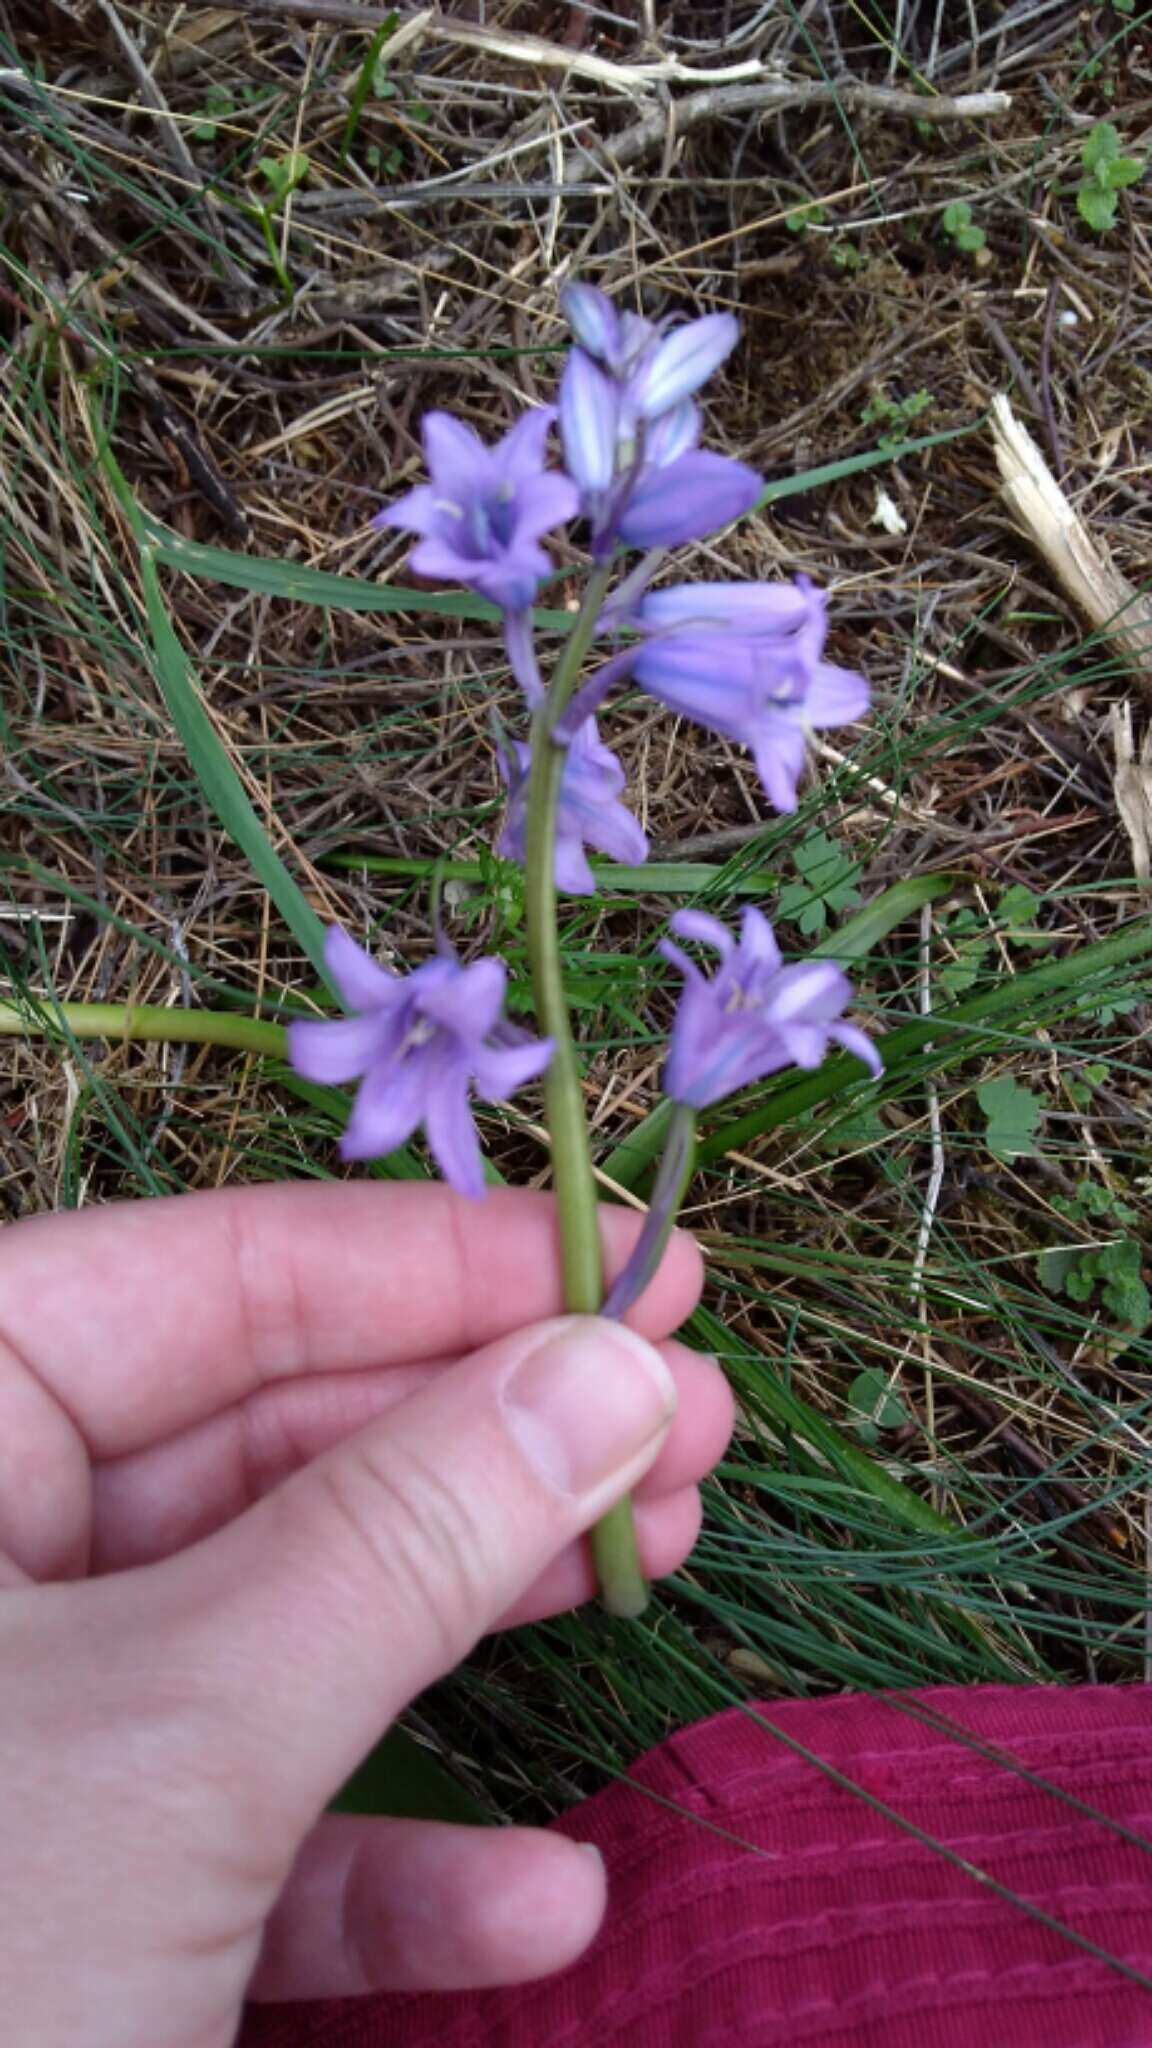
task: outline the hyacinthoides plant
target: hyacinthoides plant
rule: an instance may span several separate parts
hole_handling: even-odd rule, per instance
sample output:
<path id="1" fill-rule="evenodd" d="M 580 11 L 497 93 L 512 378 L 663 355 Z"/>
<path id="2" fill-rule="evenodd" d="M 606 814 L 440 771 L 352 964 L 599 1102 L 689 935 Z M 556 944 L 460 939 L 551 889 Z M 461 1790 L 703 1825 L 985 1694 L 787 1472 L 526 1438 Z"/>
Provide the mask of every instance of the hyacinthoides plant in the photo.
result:
<path id="1" fill-rule="evenodd" d="M 422 1126 L 439 1171 L 464 1196 L 481 1198 L 486 1183 L 470 1099 L 500 1100 L 543 1074 L 568 1309 L 622 1316 L 656 1269 L 691 1176 L 697 1113 L 787 1065 L 815 1069 L 835 1042 L 879 1072 L 871 1040 L 842 1017 L 852 993 L 846 974 L 828 959 L 786 965 L 760 910 L 745 909 L 738 939 L 715 917 L 684 909 L 670 920 L 676 938 L 715 950 L 720 965 L 709 977 L 673 938 L 659 948 L 684 978 L 662 1080 L 673 1111 L 647 1217 L 628 1264 L 605 1295 L 594 1176 L 563 978 L 557 919 L 557 892 L 587 896 L 597 887 L 587 847 L 636 866 L 647 857 L 646 834 L 621 800 L 625 773 L 600 735 L 596 716 L 613 687 L 630 682 L 673 712 L 750 748 L 768 800 L 781 813 L 795 809 L 808 731 L 860 720 L 870 701 L 865 679 L 824 661 L 825 597 L 808 582 L 675 582 L 652 588 L 669 550 L 713 534 L 753 508 L 764 486 L 753 469 L 700 446 L 702 422 L 695 395 L 736 345 L 738 322 L 725 312 L 669 326 L 619 311 L 603 292 L 576 283 L 561 295 L 573 337 L 555 406 L 528 410 L 493 447 L 453 416 L 432 411 L 422 425 L 428 479 L 379 513 L 376 524 L 417 534 L 408 564 L 422 577 L 461 584 L 499 607 L 509 665 L 523 696 L 529 737 L 499 742 L 509 805 L 497 851 L 524 864 L 527 940 L 539 1037 L 521 1032 L 504 1018 L 506 967 L 498 957 L 462 963 L 441 933 L 433 958 L 404 977 L 381 967 L 339 927 L 328 930 L 325 962 L 349 1015 L 334 1021 L 297 1020 L 288 1030 L 291 1061 L 309 1081 L 360 1084 L 341 1145 L 347 1159 L 391 1153 Z M 584 522 L 592 561 L 583 599 L 550 677 L 540 673 L 532 607 L 553 566 L 542 539 L 574 521 Z M 647 1600 L 629 1502 L 621 1503 L 592 1532 L 593 1553 L 604 1604 L 617 1615 L 638 1616 Z M 562 467 L 550 462 L 549 443 L 558 425 Z"/>

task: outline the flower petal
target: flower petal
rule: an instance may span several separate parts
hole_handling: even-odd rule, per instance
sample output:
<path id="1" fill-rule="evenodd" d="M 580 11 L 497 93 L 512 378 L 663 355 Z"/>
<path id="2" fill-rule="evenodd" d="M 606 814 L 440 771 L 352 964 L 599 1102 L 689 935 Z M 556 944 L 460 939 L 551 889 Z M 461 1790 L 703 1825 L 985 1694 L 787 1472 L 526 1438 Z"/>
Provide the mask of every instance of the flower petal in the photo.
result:
<path id="1" fill-rule="evenodd" d="M 581 349 L 572 350 L 559 387 L 559 412 L 567 470 L 584 493 L 593 494 L 607 489 L 615 473 L 618 399 L 614 384 Z"/>
<path id="2" fill-rule="evenodd" d="M 741 923 L 740 950 L 742 961 L 747 961 L 758 974 L 775 975 L 781 968 L 781 954 L 769 921 L 755 905 L 744 908 Z"/>
<path id="3" fill-rule="evenodd" d="M 403 999 L 404 980 L 377 962 L 340 927 L 329 926 L 325 936 L 324 955 L 326 968 L 342 1000 L 350 1010 L 357 1011 L 383 1007 L 392 1008 Z"/>
<path id="4" fill-rule="evenodd" d="M 689 321 L 664 337 L 638 380 L 633 400 L 642 416 L 654 420 L 692 395 L 730 354 L 739 338 L 739 323 L 731 313 L 717 313 Z"/>
<path id="5" fill-rule="evenodd" d="M 443 1177 L 461 1194 L 471 1199 L 481 1199 L 486 1191 L 483 1162 L 468 1093 L 467 1080 L 462 1068 L 447 1064 L 429 1083 L 424 1121 L 429 1147 Z"/>
<path id="6" fill-rule="evenodd" d="M 289 1059 L 295 1071 L 308 1080 L 323 1085 L 337 1086 L 359 1078 L 368 1072 L 388 1035 L 388 1020 L 376 1011 L 350 1018 L 327 1020 L 294 1020 L 287 1028 Z"/>
<path id="7" fill-rule="evenodd" d="M 492 455 L 475 430 L 452 415 L 441 411 L 431 411 L 423 417 L 422 434 L 427 468 L 437 497 L 446 496 L 458 502 L 487 495 L 495 482 Z"/>
<path id="8" fill-rule="evenodd" d="M 554 868 L 556 885 L 561 894 L 585 896 L 596 893 L 596 880 L 584 850 L 583 838 L 579 831 L 567 832 L 559 831 L 556 838 L 554 854 Z"/>
<path id="9" fill-rule="evenodd" d="M 554 1048 L 552 1039 L 528 1039 L 524 1043 L 507 1046 L 482 1046 L 476 1054 L 473 1070 L 476 1093 L 486 1101 L 504 1101 L 523 1086 L 540 1076 L 550 1063 Z"/>
<path id="10" fill-rule="evenodd" d="M 546 405 L 530 408 L 523 413 L 491 451 L 493 463 L 507 482 L 520 483 L 543 469 L 548 434 L 557 416 L 556 406 Z"/>
<path id="11" fill-rule="evenodd" d="M 804 735 L 799 726 L 786 716 L 771 714 L 762 720 L 752 742 L 757 771 L 769 800 L 777 811 L 788 814 L 796 809 L 798 784 L 806 763 L 807 751 Z"/>
<path id="12" fill-rule="evenodd" d="M 475 1043 L 488 1036 L 498 1020 L 503 1007 L 507 971 L 503 961 L 492 957 L 483 957 L 462 968 L 458 968 L 429 987 L 426 993 L 421 989 L 418 1007 L 421 1015 L 441 1025 L 466 1043 Z"/>
<path id="13" fill-rule="evenodd" d="M 821 662 L 817 666 L 809 684 L 803 705 L 803 716 L 806 724 L 816 730 L 855 722 L 866 715 L 870 701 L 870 688 L 866 678 L 860 674 Z"/>
<path id="14" fill-rule="evenodd" d="M 341 1155 L 348 1161 L 383 1157 L 406 1143 L 420 1123 L 424 1113 L 426 1060 L 411 1054 L 402 1058 L 381 1062 L 369 1071 L 358 1090 L 350 1119 L 340 1142 Z"/>
<path id="15" fill-rule="evenodd" d="M 866 1065 L 873 1076 L 879 1078 L 883 1073 L 883 1060 L 870 1038 L 862 1029 L 849 1023 L 834 1023 L 829 1030 L 829 1036 Z"/>
<path id="16" fill-rule="evenodd" d="M 699 409 L 691 400 L 687 400 L 651 424 L 644 441 L 645 460 L 658 467 L 666 466 L 697 445 L 701 429 L 701 417 Z"/>
<path id="17" fill-rule="evenodd" d="M 380 530 L 393 528 L 421 533 L 427 532 L 436 521 L 436 494 L 430 486 L 424 484 L 415 487 L 379 510 L 371 521 L 373 527 Z"/>
<path id="18" fill-rule="evenodd" d="M 812 960 L 783 968 L 775 978 L 765 1011 L 774 1025 L 781 1026 L 795 1023 L 824 1023 L 840 1014 L 851 997 L 851 984 L 842 969 L 833 961 Z"/>
<path id="19" fill-rule="evenodd" d="M 745 465 L 707 451 L 691 451 L 665 467 L 646 469 L 628 498 L 617 525 L 620 539 L 636 547 L 672 546 L 711 535 L 753 508 L 763 491 L 763 478 Z"/>
<path id="20" fill-rule="evenodd" d="M 734 952 L 736 943 L 730 930 L 716 917 L 706 912 L 689 909 L 676 911 L 670 920 L 670 927 L 678 936 L 711 946 L 721 954 L 722 959 L 726 959 Z"/>
<path id="21" fill-rule="evenodd" d="M 703 581 L 674 584 L 646 594 L 637 608 L 638 621 L 646 631 L 666 631 L 680 627 L 757 634 L 785 634 L 800 626 L 808 616 L 812 598 L 794 582 L 737 582 Z"/>
<path id="22" fill-rule="evenodd" d="M 535 542 L 544 533 L 577 517 L 580 509 L 579 492 L 570 478 L 558 471 L 542 471 L 521 482 L 517 490 L 515 546 L 519 547 L 525 541 Z"/>
<path id="23" fill-rule="evenodd" d="M 603 292 L 588 284 L 572 283 L 562 288 L 559 297 L 561 311 L 581 347 L 593 358 L 611 365 L 615 364 L 620 344 L 620 317 L 612 301 Z"/>
<path id="24" fill-rule="evenodd" d="M 602 806 L 595 815 L 586 821 L 584 829 L 586 842 L 615 861 L 627 866 L 640 866 L 648 859 L 648 839 L 640 823 L 623 804 L 614 801 Z"/>

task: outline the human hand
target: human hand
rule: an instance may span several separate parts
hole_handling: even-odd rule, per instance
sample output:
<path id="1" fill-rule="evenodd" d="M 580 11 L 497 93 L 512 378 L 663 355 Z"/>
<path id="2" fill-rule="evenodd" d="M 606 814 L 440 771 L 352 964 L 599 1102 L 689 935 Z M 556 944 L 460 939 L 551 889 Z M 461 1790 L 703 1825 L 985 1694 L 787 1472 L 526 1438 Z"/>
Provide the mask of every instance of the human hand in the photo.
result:
<path id="1" fill-rule="evenodd" d="M 560 1294 L 554 1210 L 547 1196 L 499 1191 L 473 1206 L 439 1187 L 361 1185 L 253 1188 L 99 1209 L 12 1225 L 0 1238 L 0 1956 L 6 2042 L 24 2048 L 227 2048 L 246 1993 L 288 1999 L 512 1981 L 563 1967 L 594 1935 L 604 1904 L 597 1859 L 553 1834 L 321 1814 L 395 1714 L 494 1627 L 546 1615 L 592 1594 L 591 1570 L 578 1537 L 624 1492 L 635 1489 L 642 1556 L 652 1575 L 675 1568 L 697 1534 L 697 1480 L 723 1451 L 732 1401 L 717 1367 L 667 1340 L 699 1293 L 699 1253 L 679 1234 L 624 1333 L 589 1318 L 556 1318 Z M 623 1265 L 638 1219 L 603 1211 L 608 1270 Z"/>

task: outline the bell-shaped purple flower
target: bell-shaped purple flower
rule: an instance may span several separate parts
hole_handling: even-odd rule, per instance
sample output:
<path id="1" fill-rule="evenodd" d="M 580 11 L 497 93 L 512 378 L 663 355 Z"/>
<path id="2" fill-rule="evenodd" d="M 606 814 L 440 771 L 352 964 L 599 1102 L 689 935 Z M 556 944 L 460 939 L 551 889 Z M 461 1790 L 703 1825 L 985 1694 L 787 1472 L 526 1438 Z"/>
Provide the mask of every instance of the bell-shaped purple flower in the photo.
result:
<path id="1" fill-rule="evenodd" d="M 823 661 L 826 598 L 801 577 L 793 585 L 706 583 L 676 586 L 646 594 L 634 609 L 635 621 L 649 636 L 631 668 L 634 680 L 668 708 L 751 749 L 768 799 L 782 813 L 796 809 L 798 783 L 806 760 L 806 732 L 854 722 L 866 713 L 871 698 L 866 678 Z"/>
<path id="2" fill-rule="evenodd" d="M 345 1159 L 382 1157 L 405 1143 L 421 1124 L 440 1173 L 462 1194 L 476 1199 L 484 1193 L 483 1165 L 470 1102 L 470 1088 L 483 1100 L 502 1100 L 544 1071 L 552 1055 L 552 1041 L 531 1039 L 503 1021 L 506 966 L 497 958 L 482 958 L 465 967 L 446 949 L 407 976 L 397 976 L 377 963 L 339 927 L 328 928 L 324 957 L 331 979 L 352 1015 L 328 1021 L 297 1020 L 287 1027 L 292 1067 L 308 1080 L 329 1086 L 360 1080 L 352 1114 L 340 1144 Z"/>
<path id="3" fill-rule="evenodd" d="M 865 1032 L 841 1019 L 853 993 L 847 975 L 832 961 L 814 960 L 785 967 L 768 921 L 758 909 L 745 908 L 738 943 L 725 925 L 705 912 L 679 911 L 670 926 L 679 936 L 713 946 L 720 954 L 720 968 L 710 980 L 672 940 L 661 941 L 660 950 L 685 977 L 685 986 L 675 1018 L 663 1083 L 665 1093 L 677 1102 L 700 1110 L 791 1064 L 810 1070 L 820 1065 L 834 1043 L 860 1058 L 874 1076 L 882 1073 L 882 1061 Z"/>
<path id="4" fill-rule="evenodd" d="M 730 354 L 739 337 L 739 323 L 731 313 L 712 314 L 677 323 L 666 321 L 657 324 L 630 313 L 621 313 L 606 295 L 588 284 L 570 284 L 560 294 L 561 308 L 580 346 L 620 384 L 628 417 L 654 421 L 692 396 Z"/>
<path id="5" fill-rule="evenodd" d="M 488 448 L 470 426 L 442 412 L 426 414 L 422 430 L 430 483 L 416 487 L 375 516 L 376 527 L 406 529 L 423 536 L 408 558 L 413 571 L 434 580 L 462 583 L 506 610 L 523 610 L 534 602 L 541 582 L 553 565 L 539 542 L 545 533 L 577 515 L 579 494 L 569 477 L 544 467 L 545 441 L 555 414 L 550 407 L 526 412 L 500 441 Z"/>
<path id="6" fill-rule="evenodd" d="M 555 844 L 555 874 L 558 888 L 567 894 L 586 895 L 595 892 L 596 881 L 584 849 L 589 845 L 624 865 L 640 865 L 647 859 L 648 843 L 643 828 L 619 800 L 626 777 L 616 757 L 600 740 L 594 718 L 579 726 L 567 748 L 559 798 Z M 515 741 L 507 754 L 500 757 L 501 772 L 509 788 L 508 815 L 496 849 L 501 855 L 523 863 L 526 856 L 526 826 L 531 747 Z"/>

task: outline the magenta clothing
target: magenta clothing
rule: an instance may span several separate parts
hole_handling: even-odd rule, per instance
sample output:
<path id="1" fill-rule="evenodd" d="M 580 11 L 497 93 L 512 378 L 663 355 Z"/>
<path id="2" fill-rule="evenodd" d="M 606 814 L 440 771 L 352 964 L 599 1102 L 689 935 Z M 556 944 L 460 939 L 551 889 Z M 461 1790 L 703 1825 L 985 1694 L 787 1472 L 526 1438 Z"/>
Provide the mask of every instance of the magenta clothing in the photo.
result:
<path id="1" fill-rule="evenodd" d="M 558 1976 L 526 1987 L 466 1994 L 385 1996 L 319 2005 L 250 2009 L 241 2048 L 607 2048 L 995 2048 L 1152 2048 L 1152 1991 L 1029 1916 L 819 1771 L 740 1710 L 729 1710 L 676 1736 L 641 1760 L 630 1775 L 556 1821 L 558 1831 L 599 1845 L 609 1866 L 610 1902 L 603 1931 L 582 1960 Z M 937 1688 L 896 1697 L 853 1696 L 766 1705 L 753 1709 L 966 1861 L 1152 1981 L 1152 1687 L 1123 1688 Z M 912 1707 L 943 1718 L 1048 1782 L 1042 1786 L 904 1710 Z M 1057 1795 L 1063 1792 L 1147 1839 L 1142 1847 Z M 647 1787 L 709 1825 L 702 1828 L 644 1796 Z"/>

